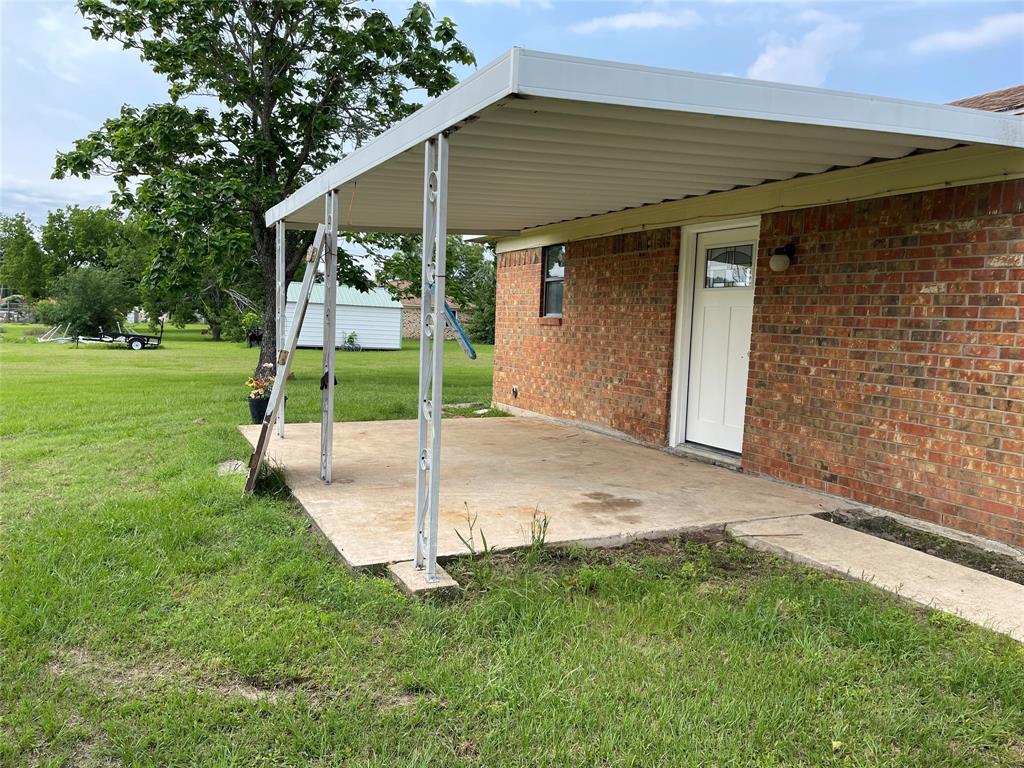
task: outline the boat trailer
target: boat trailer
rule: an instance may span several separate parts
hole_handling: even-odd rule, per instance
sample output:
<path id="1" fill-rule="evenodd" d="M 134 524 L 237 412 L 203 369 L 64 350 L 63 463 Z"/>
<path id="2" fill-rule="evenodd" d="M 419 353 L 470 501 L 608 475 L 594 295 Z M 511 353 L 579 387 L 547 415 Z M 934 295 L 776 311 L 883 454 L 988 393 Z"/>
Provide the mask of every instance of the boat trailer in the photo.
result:
<path id="1" fill-rule="evenodd" d="M 101 327 L 99 336 L 92 337 L 80 336 L 75 337 L 76 346 L 81 343 L 91 344 L 95 343 L 114 344 L 125 344 L 130 350 L 139 351 L 146 348 L 155 348 L 161 346 L 164 329 L 164 319 L 161 319 L 159 334 L 154 336 L 122 328 L 119 322 L 117 333 L 104 333 Z"/>

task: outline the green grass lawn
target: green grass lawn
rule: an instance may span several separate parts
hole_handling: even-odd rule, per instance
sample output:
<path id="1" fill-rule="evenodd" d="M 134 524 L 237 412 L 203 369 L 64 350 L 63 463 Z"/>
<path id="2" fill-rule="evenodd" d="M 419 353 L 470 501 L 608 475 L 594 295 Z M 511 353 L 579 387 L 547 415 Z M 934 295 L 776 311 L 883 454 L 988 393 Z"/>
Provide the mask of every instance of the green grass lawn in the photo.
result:
<path id="1" fill-rule="evenodd" d="M 268 495 L 242 499 L 240 476 L 218 477 L 217 463 L 249 452 L 235 426 L 247 417 L 243 382 L 255 363 L 255 350 L 207 340 L 196 331 L 168 331 L 165 349 L 139 352 L 19 342 L 21 328 L 7 328 L 0 346 L 0 484 L 0 766 L 280 766 L 715 766 L 1019 766 L 1024 764 L 1024 646 L 938 613 L 917 612 L 870 588 L 810 572 L 725 541 L 667 542 L 619 551 L 569 551 L 460 560 L 449 565 L 468 595 L 452 603 L 411 603 L 382 578 L 352 575 L 335 562 L 288 499 Z M 417 359 L 412 347 L 401 352 L 340 354 L 337 413 L 340 420 L 414 417 Z M 447 350 L 446 401 L 477 402 L 489 399 L 491 350 L 469 363 L 454 346 Z M 303 350 L 288 403 L 291 420 L 319 419 L 319 354 Z"/>

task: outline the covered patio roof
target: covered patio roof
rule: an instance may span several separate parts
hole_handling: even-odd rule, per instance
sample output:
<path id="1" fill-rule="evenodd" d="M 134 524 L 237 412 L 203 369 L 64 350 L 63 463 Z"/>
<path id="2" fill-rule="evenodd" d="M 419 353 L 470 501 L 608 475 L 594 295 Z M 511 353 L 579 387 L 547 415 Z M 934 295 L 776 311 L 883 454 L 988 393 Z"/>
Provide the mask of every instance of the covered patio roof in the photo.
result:
<path id="1" fill-rule="evenodd" d="M 324 194 L 336 189 L 340 196 L 340 227 L 353 230 L 419 232 L 423 221 L 424 141 L 442 132 L 449 136 L 448 232 L 498 235 L 628 208 L 740 188 L 929 151 L 974 144 L 1024 148 L 1024 120 L 1010 115 L 728 77 L 706 75 L 513 49 L 333 166 L 265 213 L 268 225 L 284 220 L 290 227 L 313 228 L 324 219 Z"/>
<path id="2" fill-rule="evenodd" d="M 266 213 L 266 224 L 276 226 L 278 376 L 249 467 L 246 489 L 254 486 L 275 419 L 279 438 L 284 437 L 283 394 L 297 340 L 296 326 L 285 336 L 285 229 L 317 227 L 296 309 L 301 318 L 319 264 L 331 275 L 336 271 L 338 230 L 422 232 L 419 402 L 415 478 L 414 573 L 437 585 L 436 555 L 445 535 L 440 529 L 441 439 L 444 328 L 462 331 L 444 305 L 447 233 L 500 236 L 562 221 L 716 193 L 969 144 L 1024 148 L 1024 121 L 1014 116 L 725 77 L 709 76 L 513 49 L 328 169 Z M 320 465 L 321 482 L 332 483 L 335 343 L 335 322 L 325 310 Z M 325 282 L 325 309 L 334 307 L 335 280 Z"/>

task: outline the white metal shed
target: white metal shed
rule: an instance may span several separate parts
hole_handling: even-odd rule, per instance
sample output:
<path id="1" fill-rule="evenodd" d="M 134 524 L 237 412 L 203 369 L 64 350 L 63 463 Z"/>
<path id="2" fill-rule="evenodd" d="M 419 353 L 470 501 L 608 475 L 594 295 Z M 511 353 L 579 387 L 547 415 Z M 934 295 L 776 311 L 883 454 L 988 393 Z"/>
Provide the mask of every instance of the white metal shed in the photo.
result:
<path id="1" fill-rule="evenodd" d="M 336 348 L 341 348 L 350 333 L 356 333 L 358 343 L 363 349 L 396 350 L 401 349 L 402 327 L 402 306 L 385 288 L 377 288 L 365 293 L 351 287 L 339 285 L 336 290 L 335 334 Z M 308 308 L 299 333 L 298 347 L 323 348 L 323 308 L 325 287 L 322 283 L 313 286 Z M 291 330 L 301 283 L 295 282 L 288 285 L 285 334 Z"/>

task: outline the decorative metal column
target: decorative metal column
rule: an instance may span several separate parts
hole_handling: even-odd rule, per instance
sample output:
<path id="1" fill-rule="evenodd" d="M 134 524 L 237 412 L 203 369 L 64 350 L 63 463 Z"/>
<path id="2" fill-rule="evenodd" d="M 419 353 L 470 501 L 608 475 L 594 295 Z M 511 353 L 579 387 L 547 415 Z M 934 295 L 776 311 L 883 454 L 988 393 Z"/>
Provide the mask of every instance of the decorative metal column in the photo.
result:
<path id="1" fill-rule="evenodd" d="M 275 229 L 275 306 L 276 348 L 279 352 L 284 349 L 286 341 L 286 317 L 287 297 L 285 237 L 286 231 L 286 225 L 284 220 L 277 222 Z M 283 402 L 278 411 L 276 423 L 278 437 L 284 438 L 285 411 Z M 284 371 L 284 365 L 279 362 L 277 366 L 276 376 L 280 377 Z"/>
<path id="2" fill-rule="evenodd" d="M 442 410 L 445 282 L 446 256 L 448 140 L 443 132 L 425 142 L 424 205 L 422 244 L 421 301 L 417 471 L 416 499 L 415 567 L 426 570 L 427 581 L 436 581 L 437 538 L 441 465 L 440 461 Z"/>
<path id="3" fill-rule="evenodd" d="M 324 482 L 330 484 L 332 479 L 335 373 L 336 339 L 337 250 L 338 230 L 338 192 L 332 189 L 325 196 L 325 215 L 326 231 L 324 245 L 323 349 L 322 377 L 320 384 L 322 396 L 321 445 L 321 477 Z"/>

